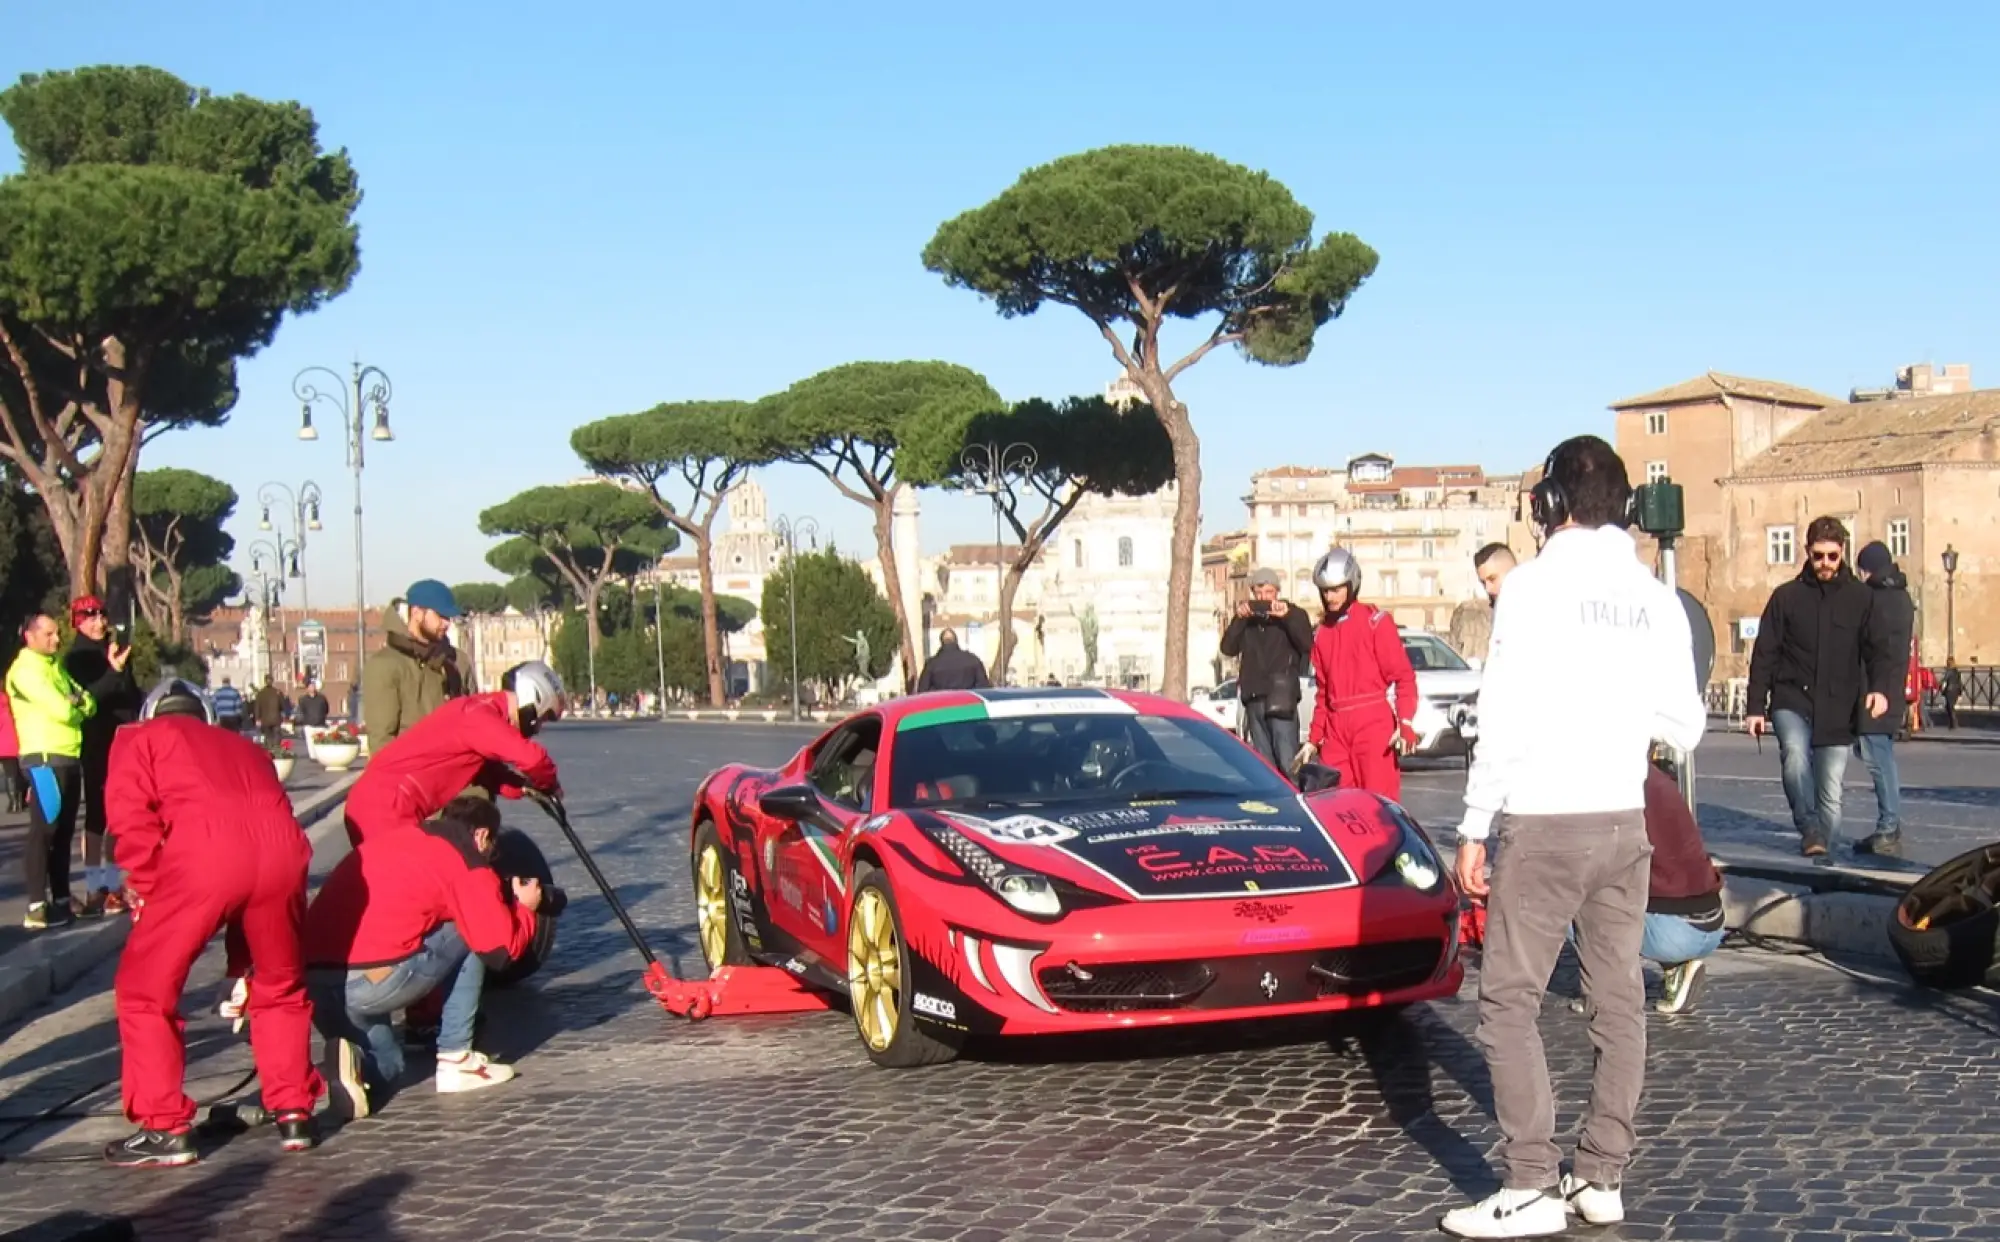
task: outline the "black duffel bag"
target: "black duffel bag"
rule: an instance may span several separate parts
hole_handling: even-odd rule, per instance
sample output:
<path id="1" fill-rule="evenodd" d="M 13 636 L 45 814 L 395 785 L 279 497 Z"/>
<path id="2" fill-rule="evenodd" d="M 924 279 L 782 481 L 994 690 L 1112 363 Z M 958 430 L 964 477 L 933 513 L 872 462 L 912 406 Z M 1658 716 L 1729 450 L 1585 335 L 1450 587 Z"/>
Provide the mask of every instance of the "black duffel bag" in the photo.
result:
<path id="1" fill-rule="evenodd" d="M 2000 842 L 1958 856 L 1932 870 L 1910 888 L 1898 904 L 1887 930 L 1892 948 L 1912 978 L 1921 985 L 1942 989 L 1960 989 L 2000 982 L 1996 968 L 1996 940 L 2000 932 Z"/>

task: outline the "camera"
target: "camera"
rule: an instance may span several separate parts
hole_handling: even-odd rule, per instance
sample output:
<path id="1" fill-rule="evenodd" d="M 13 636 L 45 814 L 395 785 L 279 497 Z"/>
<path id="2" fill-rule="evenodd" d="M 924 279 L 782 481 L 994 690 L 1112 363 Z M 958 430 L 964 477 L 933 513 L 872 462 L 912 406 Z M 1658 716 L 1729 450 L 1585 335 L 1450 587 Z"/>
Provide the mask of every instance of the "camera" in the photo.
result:
<path id="1" fill-rule="evenodd" d="M 1253 615 L 1260 616 L 1267 616 L 1271 610 L 1271 605 L 1269 601 L 1261 600 L 1251 600 L 1250 609 Z"/>
<path id="2" fill-rule="evenodd" d="M 1633 497 L 1633 520 L 1641 531 L 1654 536 L 1676 536 L 1684 529 L 1684 494 L 1681 485 L 1666 480 L 1642 485 L 1635 489 Z"/>

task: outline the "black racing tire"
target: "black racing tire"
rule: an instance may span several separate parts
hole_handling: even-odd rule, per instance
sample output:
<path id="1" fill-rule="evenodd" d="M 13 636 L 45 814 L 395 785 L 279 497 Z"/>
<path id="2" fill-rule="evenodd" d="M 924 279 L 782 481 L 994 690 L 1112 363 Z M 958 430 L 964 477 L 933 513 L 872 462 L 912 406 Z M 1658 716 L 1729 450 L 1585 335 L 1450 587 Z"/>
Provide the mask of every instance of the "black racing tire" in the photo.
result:
<path id="1" fill-rule="evenodd" d="M 1925 874 L 1898 903 L 1887 929 L 1891 947 L 1913 980 L 1922 986 L 1947 990 L 1969 988 L 1996 981 L 1996 951 L 2000 944 L 2000 843 L 1959 855 Z"/>
<path id="2" fill-rule="evenodd" d="M 697 939 L 709 971 L 724 966 L 751 965 L 753 961 L 736 916 L 736 886 L 743 883 L 736 869 L 736 860 L 712 822 L 703 822 L 696 831 L 690 858 L 690 873 L 697 906 Z M 719 888 L 704 889 L 704 862 L 712 853 L 716 870 L 711 878 L 719 882 Z M 720 922 L 719 937 L 714 927 L 704 927 L 704 921 L 712 918 Z"/>
<path id="3" fill-rule="evenodd" d="M 902 928 L 899 908 L 884 871 L 864 862 L 856 866 L 849 904 L 847 969 L 850 1005 L 863 1048 L 878 1067 L 900 1069 L 947 1063 L 958 1056 L 963 1044 L 963 1033 L 920 1025 L 913 1011 L 912 954 Z M 856 914 L 873 901 L 879 901 L 887 912 L 890 934 L 894 937 L 898 985 L 895 989 L 893 1034 L 884 1047 L 875 1047 L 864 1023 L 865 992 L 856 979 L 860 930 L 856 925 Z"/>
<path id="4" fill-rule="evenodd" d="M 538 843 L 519 829 L 502 829 L 496 837 L 493 866 L 503 879 L 503 891 L 510 892 L 512 878 L 532 878 L 540 882 L 544 891 L 544 903 L 537 919 L 535 935 L 527 951 L 501 971 L 488 971 L 485 981 L 486 987 L 504 989 L 517 985 L 537 973 L 553 953 L 559 924 L 559 912 L 550 912 L 561 902 L 551 899 L 556 890 L 551 869 Z"/>

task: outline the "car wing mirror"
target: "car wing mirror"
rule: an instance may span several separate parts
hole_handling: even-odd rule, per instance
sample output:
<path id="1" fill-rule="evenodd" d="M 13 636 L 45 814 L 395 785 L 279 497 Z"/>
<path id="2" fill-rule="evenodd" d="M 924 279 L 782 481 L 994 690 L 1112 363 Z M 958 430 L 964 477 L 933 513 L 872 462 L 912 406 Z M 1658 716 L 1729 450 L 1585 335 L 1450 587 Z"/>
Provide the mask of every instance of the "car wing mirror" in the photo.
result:
<path id="1" fill-rule="evenodd" d="M 1303 793 L 1310 794 L 1338 787 L 1341 779 L 1341 774 L 1337 769 L 1317 762 L 1308 762 L 1300 768 L 1297 775 L 1298 786 Z"/>
<path id="2" fill-rule="evenodd" d="M 758 800 L 759 810 L 768 817 L 794 823 L 815 819 L 822 815 L 823 807 L 818 792 L 808 784 L 792 784 L 773 788 L 761 794 Z"/>

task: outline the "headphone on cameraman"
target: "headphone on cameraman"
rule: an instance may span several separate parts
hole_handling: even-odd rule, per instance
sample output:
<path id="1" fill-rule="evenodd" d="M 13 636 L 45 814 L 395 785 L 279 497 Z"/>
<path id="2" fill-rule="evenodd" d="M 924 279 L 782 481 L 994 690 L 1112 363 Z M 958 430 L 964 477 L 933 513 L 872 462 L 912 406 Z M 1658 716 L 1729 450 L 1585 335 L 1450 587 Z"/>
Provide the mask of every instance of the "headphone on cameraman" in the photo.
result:
<path id="1" fill-rule="evenodd" d="M 1564 488 L 1553 475 L 1558 456 L 1568 447 L 1584 437 L 1576 437 L 1559 444 L 1552 449 L 1545 460 L 1542 479 L 1530 490 L 1530 507 L 1532 520 L 1546 531 L 1553 532 L 1570 519 L 1570 504 Z M 1637 493 L 1626 480 L 1626 495 L 1620 525 L 1627 527 L 1636 525 L 1638 513 Z"/>

